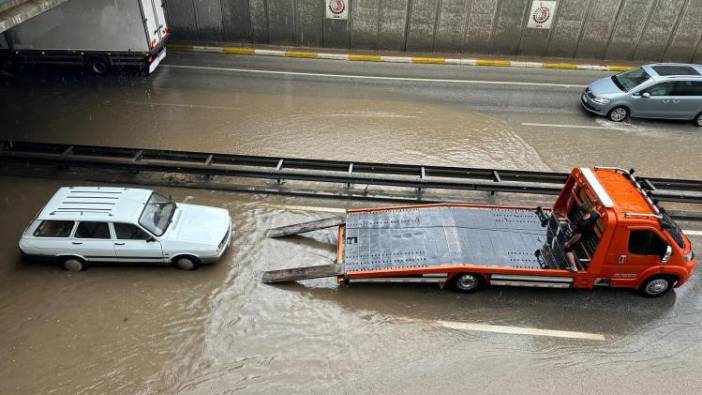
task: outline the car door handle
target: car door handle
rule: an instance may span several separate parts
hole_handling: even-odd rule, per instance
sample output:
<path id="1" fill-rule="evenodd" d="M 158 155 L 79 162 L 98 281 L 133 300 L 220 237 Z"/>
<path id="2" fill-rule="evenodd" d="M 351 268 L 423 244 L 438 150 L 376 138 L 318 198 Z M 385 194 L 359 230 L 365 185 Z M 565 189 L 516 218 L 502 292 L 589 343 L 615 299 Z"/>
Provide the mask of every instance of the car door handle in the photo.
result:
<path id="1" fill-rule="evenodd" d="M 681 101 L 679 100 L 673 100 L 673 103 L 678 103 Z"/>
<path id="2" fill-rule="evenodd" d="M 662 100 L 662 103 L 668 103 L 671 101 L 669 100 Z"/>
<path id="3" fill-rule="evenodd" d="M 83 242 L 73 241 L 72 244 L 76 245 L 80 245 L 84 243 Z"/>
<path id="4" fill-rule="evenodd" d="M 125 245 L 125 242 L 115 242 L 114 245 L 121 246 Z"/>

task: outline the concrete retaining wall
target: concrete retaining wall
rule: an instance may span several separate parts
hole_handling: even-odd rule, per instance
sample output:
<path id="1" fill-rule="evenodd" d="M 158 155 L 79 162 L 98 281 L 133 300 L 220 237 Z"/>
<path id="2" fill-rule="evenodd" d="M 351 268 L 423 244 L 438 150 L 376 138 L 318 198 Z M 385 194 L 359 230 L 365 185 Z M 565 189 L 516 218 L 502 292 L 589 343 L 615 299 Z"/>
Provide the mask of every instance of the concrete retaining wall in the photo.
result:
<path id="1" fill-rule="evenodd" d="M 329 48 L 408 51 L 478 53 L 506 56 L 516 55 L 625 60 L 670 60 L 702 62 L 702 0 L 558 0 L 557 10 L 550 29 L 529 29 L 527 25 L 532 0 L 348 0 L 349 20 L 325 19 L 325 0 L 164 0 L 174 41 L 235 42 Z"/>

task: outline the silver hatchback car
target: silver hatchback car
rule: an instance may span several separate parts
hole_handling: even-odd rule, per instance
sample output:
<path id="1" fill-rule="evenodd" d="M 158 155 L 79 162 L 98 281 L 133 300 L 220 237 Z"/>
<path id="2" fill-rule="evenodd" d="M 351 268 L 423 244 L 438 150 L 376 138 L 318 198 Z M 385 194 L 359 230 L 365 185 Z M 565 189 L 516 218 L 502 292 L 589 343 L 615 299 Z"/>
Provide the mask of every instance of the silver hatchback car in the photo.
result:
<path id="1" fill-rule="evenodd" d="M 612 121 L 620 122 L 630 117 L 685 120 L 694 120 L 697 125 L 702 127 L 702 65 L 666 63 L 645 65 L 613 76 L 600 79 L 590 84 L 581 95 L 581 102 L 585 109 L 596 114 L 605 116 Z"/>

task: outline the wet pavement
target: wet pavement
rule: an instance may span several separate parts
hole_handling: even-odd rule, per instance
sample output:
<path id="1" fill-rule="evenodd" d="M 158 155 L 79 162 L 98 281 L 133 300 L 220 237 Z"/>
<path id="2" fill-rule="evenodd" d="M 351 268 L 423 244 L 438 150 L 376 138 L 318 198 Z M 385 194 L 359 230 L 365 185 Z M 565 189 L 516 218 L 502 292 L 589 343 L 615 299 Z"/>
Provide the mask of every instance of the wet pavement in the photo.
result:
<path id="1" fill-rule="evenodd" d="M 0 387 L 0 393 L 269 393 L 282 391 L 323 393 L 455 391 L 549 393 L 697 392 L 702 385 L 702 282 L 697 275 L 676 292 L 652 301 L 627 291 L 600 289 L 594 291 L 493 288 L 471 295 L 460 295 L 429 285 L 355 285 L 341 289 L 330 279 L 276 287 L 260 284 L 260 273 L 266 269 L 331 263 L 335 256 L 335 234 L 331 230 L 289 240 L 265 239 L 269 227 L 322 218 L 343 207 L 366 207 L 369 203 L 161 188 L 181 201 L 227 207 L 237 225 L 232 246 L 220 262 L 191 273 L 156 267 L 95 267 L 80 273 L 66 273 L 52 265 L 23 262 L 15 245 L 24 227 L 63 181 L 0 177 L 0 212 L 4 226 L 0 238 Z M 167 65 L 193 68 L 163 67 L 148 79 L 126 74 L 99 78 L 40 70 L 0 79 L 0 137 L 50 142 L 196 150 L 246 154 L 564 171 L 574 166 L 604 164 L 636 168 L 647 175 L 701 178 L 698 148 L 702 139 L 699 129 L 684 123 L 633 121 L 631 125 L 614 125 L 586 114 L 577 105 L 580 86 L 605 74 L 596 72 L 376 64 L 243 57 L 170 55 Z M 564 337 L 484 332 L 446 322 L 566 331 Z M 567 336 L 579 332 L 601 335 L 602 340 L 583 340 Z M 384 77 L 405 79 L 332 78 L 328 74 Z M 232 69 L 308 74 L 262 74 Z M 426 82 L 419 79 L 460 80 L 465 82 Z"/>

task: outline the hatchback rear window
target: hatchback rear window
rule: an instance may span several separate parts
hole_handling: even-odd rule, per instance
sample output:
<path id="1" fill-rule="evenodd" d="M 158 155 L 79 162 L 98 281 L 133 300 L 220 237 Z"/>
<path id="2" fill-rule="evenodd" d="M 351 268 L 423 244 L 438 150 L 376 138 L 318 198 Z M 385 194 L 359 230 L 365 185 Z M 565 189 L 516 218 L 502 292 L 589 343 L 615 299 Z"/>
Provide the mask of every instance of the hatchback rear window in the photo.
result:
<path id="1" fill-rule="evenodd" d="M 73 229 L 74 223 L 73 221 L 43 221 L 37 228 L 34 233 L 34 236 L 41 237 L 68 237 Z"/>

